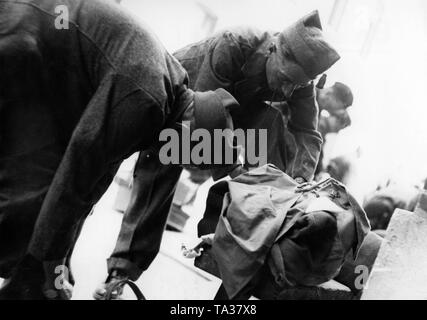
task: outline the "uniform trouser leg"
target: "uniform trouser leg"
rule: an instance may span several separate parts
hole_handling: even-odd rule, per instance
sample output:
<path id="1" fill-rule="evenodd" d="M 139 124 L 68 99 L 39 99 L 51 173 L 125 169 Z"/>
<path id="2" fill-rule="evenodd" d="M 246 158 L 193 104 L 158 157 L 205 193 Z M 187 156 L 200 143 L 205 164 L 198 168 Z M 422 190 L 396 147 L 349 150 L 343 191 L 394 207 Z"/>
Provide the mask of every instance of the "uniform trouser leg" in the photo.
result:
<path id="1" fill-rule="evenodd" d="M 25 254 L 43 201 L 61 158 L 61 149 L 54 143 L 48 143 L 47 145 L 27 153 L 0 159 L 0 277 L 6 278 L 10 277 L 14 267 L 18 264 Z"/>
<path id="2" fill-rule="evenodd" d="M 48 190 L 37 218 L 27 250 L 31 263 L 24 264 L 12 276 L 9 288 L 16 288 L 29 286 L 39 291 L 46 280 L 55 276 L 53 271 L 43 266 L 51 266 L 57 261 L 65 261 L 71 253 L 80 230 L 82 221 L 101 197 L 111 183 L 121 161 L 140 149 L 144 145 L 148 145 L 154 141 L 156 134 L 163 124 L 159 121 L 160 117 L 154 118 L 156 109 L 150 105 L 146 107 L 142 105 L 138 95 L 131 96 L 113 108 L 105 108 L 111 95 L 107 94 L 104 90 L 109 90 L 113 79 L 107 78 L 86 109 L 66 147 L 62 151 L 59 167 L 54 171 L 54 177 L 48 184 Z M 40 266 L 44 267 L 43 272 L 36 282 L 32 275 L 36 269 L 40 270 Z M 26 134 L 20 141 L 30 138 Z"/>
<path id="3" fill-rule="evenodd" d="M 54 142 L 50 142 L 31 151 L 0 159 L 0 267 L 0 277 L 9 278 L 13 276 L 22 264 L 27 264 L 26 252 L 33 232 L 35 223 L 39 215 L 40 209 L 56 170 L 62 156 L 62 149 Z M 28 286 L 24 288 L 19 286 L 8 286 L 8 280 L 3 285 L 0 295 L 0 299 L 39 299 L 43 298 L 41 291 Z M 40 275 L 40 269 L 34 269 L 28 274 L 31 279 L 38 279 Z"/>
<path id="4" fill-rule="evenodd" d="M 181 166 L 166 166 L 160 163 L 157 154 L 153 154 L 149 151 L 141 152 L 135 168 L 131 199 L 128 207 L 124 215 L 121 229 L 115 249 L 107 263 L 109 272 L 113 270 L 117 270 L 127 275 L 133 280 L 137 280 L 143 271 L 147 269 L 157 254 L 159 250 L 162 237 L 166 224 L 176 185 L 182 171 Z"/>

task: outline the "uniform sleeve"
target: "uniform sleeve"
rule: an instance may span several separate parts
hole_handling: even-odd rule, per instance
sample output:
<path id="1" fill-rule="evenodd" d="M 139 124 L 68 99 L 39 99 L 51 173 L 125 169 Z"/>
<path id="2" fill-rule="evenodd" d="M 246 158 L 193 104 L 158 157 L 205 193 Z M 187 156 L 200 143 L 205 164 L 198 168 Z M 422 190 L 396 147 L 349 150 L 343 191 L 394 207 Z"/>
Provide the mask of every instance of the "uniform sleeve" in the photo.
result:
<path id="1" fill-rule="evenodd" d="M 207 53 L 201 66 L 194 88 L 197 91 L 205 91 L 214 90 L 218 88 L 223 88 L 229 92 L 233 92 L 233 86 L 241 71 L 245 59 L 241 47 L 233 33 L 229 32 L 225 32 L 212 40 Z"/>
<path id="2" fill-rule="evenodd" d="M 115 93 L 112 89 L 112 79 L 106 80 L 100 86 L 88 105 L 77 126 L 69 142 L 60 165 L 55 175 L 41 209 L 29 248 L 30 253 L 40 260 L 45 261 L 51 261 L 64 258 L 70 250 L 76 226 L 81 219 L 99 199 L 108 187 L 120 162 L 146 144 L 154 141 L 164 122 L 164 116 L 162 110 L 157 101 L 147 94 L 138 89 L 128 91 L 126 95 L 115 97 Z"/>
<path id="3" fill-rule="evenodd" d="M 176 186 L 182 170 L 181 166 L 175 165 L 164 165 L 159 161 L 159 157 L 149 150 L 140 153 L 135 170 L 131 198 L 129 205 L 124 215 L 120 232 L 113 255 L 108 260 L 109 273 L 113 270 L 119 270 L 129 275 L 132 280 L 137 280 L 143 271 L 147 269 L 159 251 L 163 233 L 165 227 L 172 202 Z"/>
<path id="4" fill-rule="evenodd" d="M 293 166 L 292 175 L 294 178 L 301 177 L 310 182 L 313 179 L 315 170 L 319 159 L 322 145 L 322 139 L 320 134 L 317 130 L 318 124 L 318 107 L 315 101 L 314 89 L 312 84 L 307 87 L 296 91 L 289 102 L 290 112 L 290 119 L 288 125 L 289 130 L 294 136 L 297 148 Z"/>
<path id="5" fill-rule="evenodd" d="M 232 149 L 233 155 L 235 159 L 235 163 L 228 165 L 218 165 L 210 169 L 210 171 L 214 181 L 216 181 L 225 177 L 230 173 L 237 168 L 242 166 L 238 158 L 239 155 L 237 153 L 240 149 L 235 146 L 232 141 L 226 140 L 224 148 L 224 154 L 226 153 L 225 148 L 229 148 Z M 195 130 L 194 108 L 194 104 L 191 104 L 185 112 L 182 121 L 191 121 L 191 130 Z M 225 116 L 227 124 L 227 129 L 234 130 L 233 120 L 229 111 L 227 107 L 224 111 L 225 111 Z"/>

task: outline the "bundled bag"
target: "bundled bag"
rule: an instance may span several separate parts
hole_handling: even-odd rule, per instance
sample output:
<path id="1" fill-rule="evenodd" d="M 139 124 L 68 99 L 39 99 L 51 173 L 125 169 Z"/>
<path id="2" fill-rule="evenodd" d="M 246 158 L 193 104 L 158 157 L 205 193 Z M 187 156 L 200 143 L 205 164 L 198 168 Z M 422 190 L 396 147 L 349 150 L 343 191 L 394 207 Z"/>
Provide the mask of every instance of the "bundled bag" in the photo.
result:
<path id="1" fill-rule="evenodd" d="M 215 233 L 212 249 L 208 251 L 212 258 L 209 267 L 210 271 L 221 278 L 227 295 L 231 299 L 243 299 L 249 297 L 256 290 L 278 296 L 282 290 L 303 286 L 316 286 L 332 279 L 338 274 L 346 256 L 351 253 L 356 257 L 361 244 L 370 229 L 366 214 L 342 184 L 330 178 L 319 184 L 300 187 L 294 180 L 271 164 L 244 174 L 228 182 L 222 182 L 212 187 L 208 195 L 206 211 L 203 219 L 198 226 L 199 236 Z M 200 267 L 201 258 L 195 263 Z"/>

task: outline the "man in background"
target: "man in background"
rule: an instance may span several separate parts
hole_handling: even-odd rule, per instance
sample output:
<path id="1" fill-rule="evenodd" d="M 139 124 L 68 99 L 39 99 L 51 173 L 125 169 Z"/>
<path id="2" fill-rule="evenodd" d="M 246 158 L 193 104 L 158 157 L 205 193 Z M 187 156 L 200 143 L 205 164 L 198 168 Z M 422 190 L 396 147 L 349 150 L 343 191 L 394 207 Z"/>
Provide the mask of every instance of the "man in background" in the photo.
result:
<path id="1" fill-rule="evenodd" d="M 333 133 L 337 134 L 338 133 L 351 125 L 351 120 L 347 110 L 353 103 L 353 95 L 350 88 L 346 85 L 337 81 L 333 86 L 325 88 L 325 84 L 328 76 L 325 73 L 319 80 L 315 88 L 316 96 L 316 102 L 319 108 L 318 119 L 318 130 L 321 135 L 323 142 L 318 163 L 316 167 L 315 174 L 316 180 L 318 180 L 321 173 L 325 171 L 323 166 L 324 148 L 327 135 Z M 292 119 L 291 110 L 287 102 L 286 102 L 273 105 L 283 113 L 286 128 Z M 288 153 L 292 153 L 287 157 L 290 159 L 294 158 L 293 149 L 289 148 Z M 292 139 L 292 136 L 288 130 L 286 130 L 287 135 Z M 335 179 L 342 181 L 339 177 L 334 176 Z"/>
<path id="2" fill-rule="evenodd" d="M 336 82 L 332 87 L 323 88 L 326 81 L 326 76 L 324 74 L 316 86 L 316 100 L 319 106 L 319 125 L 318 129 L 322 136 L 324 143 L 325 143 L 327 134 L 335 133 L 336 134 L 351 125 L 351 120 L 347 109 L 353 105 L 353 94 L 350 88 L 346 85 L 340 82 Z M 324 153 L 324 144 L 323 144 L 315 174 L 317 175 L 324 171 L 323 163 Z M 340 178 L 334 177 L 337 180 L 342 181 Z"/>
<path id="3" fill-rule="evenodd" d="M 368 195 L 365 200 L 363 207 L 370 221 L 371 226 L 374 231 L 381 235 L 384 235 L 392 216 L 396 209 L 402 209 L 410 212 L 414 212 L 420 193 L 420 188 L 416 186 L 397 183 L 390 183 L 384 187 L 380 187 L 374 192 Z"/>

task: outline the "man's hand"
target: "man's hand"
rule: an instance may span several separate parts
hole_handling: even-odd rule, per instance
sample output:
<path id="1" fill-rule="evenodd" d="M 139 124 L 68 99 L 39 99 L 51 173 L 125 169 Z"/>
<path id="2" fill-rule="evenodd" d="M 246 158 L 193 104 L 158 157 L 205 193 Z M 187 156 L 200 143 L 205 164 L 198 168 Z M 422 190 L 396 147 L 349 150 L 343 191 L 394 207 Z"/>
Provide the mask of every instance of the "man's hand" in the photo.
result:
<path id="1" fill-rule="evenodd" d="M 46 298 L 50 300 L 70 300 L 72 297 L 73 291 L 73 287 L 66 278 L 59 280 L 61 281 L 61 285 L 60 289 L 59 289 L 54 286 L 52 288 L 52 283 L 50 282 L 45 282 L 43 286 L 43 292 Z"/>
<path id="2" fill-rule="evenodd" d="M 43 292 L 47 299 L 52 300 L 69 300 L 72 298 L 73 288 L 69 281 L 69 272 L 70 272 L 66 266 L 65 259 L 62 259 L 57 261 L 43 262 L 43 267 L 45 276 L 45 280 L 43 286 Z"/>
<path id="3" fill-rule="evenodd" d="M 242 166 L 240 165 L 236 167 L 233 171 L 229 173 L 229 176 L 233 179 L 237 177 L 242 174 L 246 173 L 248 171 Z"/>
<path id="4" fill-rule="evenodd" d="M 303 178 L 302 177 L 298 177 L 294 179 L 298 184 L 298 186 L 296 190 L 297 193 L 300 193 L 312 190 L 315 184 L 316 183 L 312 181 L 308 182 Z"/>
<path id="5" fill-rule="evenodd" d="M 300 184 L 305 184 L 307 182 L 304 178 L 300 177 L 296 177 L 294 180 L 299 184 L 302 185 Z"/>
<path id="6" fill-rule="evenodd" d="M 108 287 L 118 281 L 124 280 L 129 278 L 125 275 L 121 274 L 115 270 L 108 276 L 108 277 L 106 281 L 98 286 L 93 294 L 93 298 L 96 300 L 105 300 L 106 295 Z M 116 291 L 112 292 L 111 300 L 123 300 L 123 285 L 116 290 Z"/>

